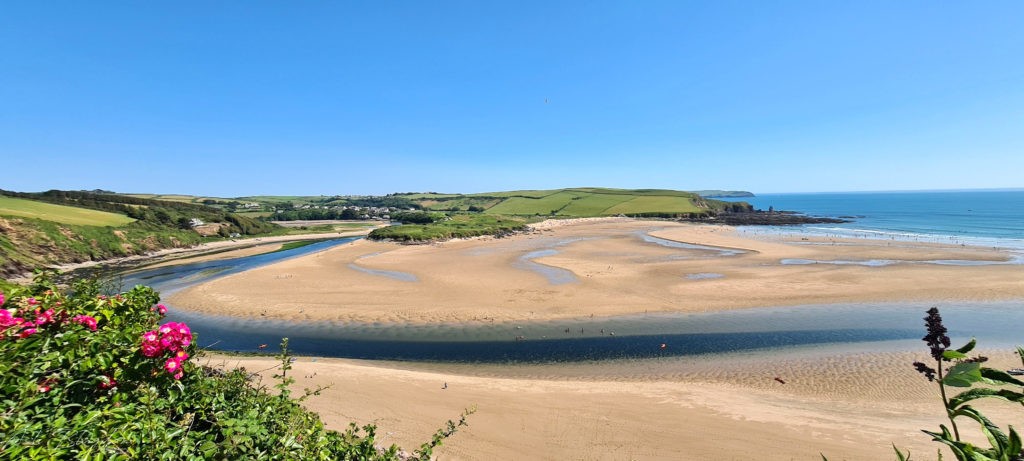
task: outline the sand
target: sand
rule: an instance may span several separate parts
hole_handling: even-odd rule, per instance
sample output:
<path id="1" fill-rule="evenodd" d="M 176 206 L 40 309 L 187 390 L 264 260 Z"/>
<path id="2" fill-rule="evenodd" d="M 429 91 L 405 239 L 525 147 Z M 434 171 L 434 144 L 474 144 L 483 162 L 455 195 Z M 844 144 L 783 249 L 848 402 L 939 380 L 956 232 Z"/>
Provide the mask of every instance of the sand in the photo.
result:
<path id="1" fill-rule="evenodd" d="M 456 419 L 465 408 L 476 408 L 465 427 L 438 450 L 439 459 L 470 460 L 660 459 L 689 460 L 820 460 L 819 452 L 834 460 L 894 460 L 891 444 L 912 452 L 914 459 L 935 459 L 937 445 L 919 429 L 937 430 L 945 422 L 937 387 L 911 369 L 910 362 L 928 357 L 922 347 L 922 353 L 814 353 L 810 356 L 766 360 L 753 356 L 684 359 L 661 366 L 688 371 L 663 375 L 637 369 L 653 365 L 614 367 L 590 364 L 550 367 L 518 367 L 475 366 L 474 371 L 436 365 L 416 365 L 302 357 L 294 363 L 295 390 L 331 386 L 304 404 L 319 413 L 330 428 L 346 428 L 349 422 L 377 424 L 381 443 L 414 449 L 449 419 Z M 251 371 L 264 370 L 264 384 L 270 383 L 274 358 L 212 357 L 208 363 L 226 367 L 242 366 Z M 983 402 L 976 405 L 1002 427 L 1019 419 L 1019 410 L 1006 403 Z M 992 366 L 1019 366 L 1019 359 L 1006 352 L 993 354 Z M 983 441 L 975 426 L 961 421 L 962 433 L 975 442 Z"/>
<path id="2" fill-rule="evenodd" d="M 544 223 L 530 233 L 502 239 L 482 238 L 415 246 L 359 241 L 208 282 L 173 295 L 168 302 L 179 308 L 244 317 L 261 313 L 282 319 L 420 323 L 537 320 L 653 312 L 693 312 L 832 302 L 990 300 L 1024 299 L 1024 265 L 1004 263 L 1014 256 L 1002 250 L 914 242 L 814 239 L 745 234 L 730 227 L 613 219 Z M 468 426 L 437 451 L 441 459 L 573 459 L 820 460 L 819 452 L 834 460 L 894 459 L 891 444 L 911 450 L 915 459 L 934 459 L 938 446 L 919 430 L 936 429 L 944 420 L 937 388 L 911 369 L 910 362 L 928 358 L 923 343 L 919 353 L 874 351 L 869 346 L 838 345 L 699 357 L 523 366 L 373 362 L 302 357 L 295 362 L 296 388 L 332 386 L 306 403 L 334 429 L 344 429 L 349 422 L 378 424 L 381 441 L 413 449 L 465 408 L 476 407 Z M 213 357 L 211 363 L 265 371 L 275 363 L 269 358 Z M 897 264 L 877 267 L 834 264 L 782 265 L 784 258 L 823 261 L 898 260 Z M 1015 408 L 984 402 L 979 406 L 1000 425 L 1019 419 Z M 1019 359 L 1005 351 L 986 351 L 995 367 L 1020 366 Z M 645 236 L 715 247 L 708 249 L 675 248 L 645 241 Z M 936 260 L 985 261 L 997 264 L 971 266 L 937 265 Z M 980 435 L 971 427 L 967 437 L 980 442 Z"/>
<path id="3" fill-rule="evenodd" d="M 1012 255 L 993 249 L 909 242 L 866 240 L 808 240 L 745 236 L 729 227 L 620 219 L 547 224 L 532 233 L 501 239 L 474 239 L 427 245 L 408 245 L 360 240 L 322 252 L 218 279 L 174 294 L 168 301 L 177 307 L 222 315 L 249 316 L 259 313 L 279 319 L 412 323 L 544 320 L 650 312 L 701 312 L 728 309 L 844 302 L 996 300 L 1024 299 L 1024 264 L 965 266 L 930 264 L 925 261 L 948 260 L 1003 262 Z M 717 251 L 671 248 L 642 240 L 646 236 L 744 251 L 727 257 Z M 784 259 L 823 261 L 889 260 L 902 262 L 883 267 L 829 264 L 782 265 Z M 569 283 L 554 283 L 530 267 L 553 271 L 555 276 L 571 278 Z M 529 261 L 523 258 L 547 251 Z"/>

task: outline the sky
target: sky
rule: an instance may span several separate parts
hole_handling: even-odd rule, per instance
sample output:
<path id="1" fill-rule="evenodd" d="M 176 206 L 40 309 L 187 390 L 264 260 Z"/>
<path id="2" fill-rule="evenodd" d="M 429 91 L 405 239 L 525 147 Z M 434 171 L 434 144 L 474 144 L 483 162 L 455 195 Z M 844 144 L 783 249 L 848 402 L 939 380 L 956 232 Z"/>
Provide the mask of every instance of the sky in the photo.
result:
<path id="1" fill-rule="evenodd" d="M 669 1 L 431 1 L 5 2 L 0 9 L 0 188 L 9 190 L 88 189 L 229 197 L 252 195 L 369 195 L 417 191 L 462 192 L 588 187 L 749 190 L 756 193 L 1024 187 L 1024 2 L 856 1 Z"/>

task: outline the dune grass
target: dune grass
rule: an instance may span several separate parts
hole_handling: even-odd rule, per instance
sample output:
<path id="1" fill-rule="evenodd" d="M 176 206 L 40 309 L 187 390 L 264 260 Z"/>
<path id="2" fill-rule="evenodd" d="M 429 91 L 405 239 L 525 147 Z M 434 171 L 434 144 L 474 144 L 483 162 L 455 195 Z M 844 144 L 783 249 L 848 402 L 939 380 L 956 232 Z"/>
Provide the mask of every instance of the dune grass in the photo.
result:
<path id="1" fill-rule="evenodd" d="M 117 227 L 133 222 L 133 219 L 121 214 L 107 212 L 54 204 L 5 196 L 0 196 L 0 215 L 4 215 L 37 219 L 65 224 L 93 226 L 106 226 Z"/>

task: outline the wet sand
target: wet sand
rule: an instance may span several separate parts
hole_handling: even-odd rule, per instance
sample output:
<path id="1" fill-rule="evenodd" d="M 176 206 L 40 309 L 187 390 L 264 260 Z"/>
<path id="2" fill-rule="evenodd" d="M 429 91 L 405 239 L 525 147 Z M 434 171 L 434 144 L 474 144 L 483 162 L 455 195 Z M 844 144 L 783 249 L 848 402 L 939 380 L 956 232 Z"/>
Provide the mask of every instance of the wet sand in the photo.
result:
<path id="1" fill-rule="evenodd" d="M 413 323 L 546 320 L 652 312 L 700 312 L 729 309 L 829 303 L 1024 299 L 1024 264 L 1003 264 L 1014 255 L 994 249 L 923 243 L 851 239 L 835 241 L 763 236 L 749 238 L 729 227 L 615 219 L 542 224 L 532 233 L 500 239 L 486 238 L 421 245 L 358 241 L 321 252 L 218 279 L 174 294 L 168 301 L 182 309 L 244 317 L 262 314 L 278 319 Z M 885 266 L 827 263 L 872 260 L 895 261 Z M 666 241 L 704 245 L 712 248 L 681 248 L 666 246 Z M 947 265 L 934 261 L 991 262 L 987 265 Z M 781 264 L 788 259 L 825 262 L 817 264 Z"/>

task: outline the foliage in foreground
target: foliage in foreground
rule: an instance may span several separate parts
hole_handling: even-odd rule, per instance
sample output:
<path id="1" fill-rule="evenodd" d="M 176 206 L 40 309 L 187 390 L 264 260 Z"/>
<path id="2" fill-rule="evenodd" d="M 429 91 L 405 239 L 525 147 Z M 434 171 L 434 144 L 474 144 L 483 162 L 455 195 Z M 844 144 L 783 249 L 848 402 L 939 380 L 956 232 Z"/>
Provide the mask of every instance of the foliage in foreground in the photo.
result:
<path id="1" fill-rule="evenodd" d="M 184 323 L 168 322 L 158 325 L 165 311 L 155 290 L 140 286 L 115 296 L 105 297 L 96 281 L 79 281 L 73 285 L 73 294 L 64 294 L 43 276 L 31 288 L 18 288 L 0 295 L 0 459 L 361 459 L 399 460 L 399 448 L 377 448 L 375 426 L 351 426 L 342 433 L 326 429 L 317 415 L 300 407 L 299 401 L 319 391 L 309 391 L 298 400 L 290 398 L 290 359 L 287 353 L 287 340 L 283 341 L 276 393 L 253 383 L 244 368 L 223 372 L 194 364 L 189 358 L 197 352 L 191 331 Z M 458 423 L 450 421 L 410 458 L 429 459 L 433 449 L 465 423 L 465 413 Z"/>
<path id="2" fill-rule="evenodd" d="M 950 349 L 951 342 L 938 310 L 934 307 L 928 310 L 925 318 L 927 333 L 922 339 L 929 347 L 934 366 L 921 362 L 913 362 L 914 368 L 930 381 L 937 384 L 945 412 L 951 426 L 941 424 L 938 431 L 922 430 L 935 441 L 945 445 L 958 461 L 1024 461 L 1024 445 L 1018 432 L 1011 425 L 1006 432 L 969 403 L 982 398 L 997 399 L 1024 405 L 1024 383 L 1004 371 L 982 366 L 988 359 L 983 356 L 969 357 L 976 345 L 974 338 L 958 349 Z M 988 442 L 989 447 L 979 446 L 963 440 L 958 422 L 965 419 L 976 423 Z M 910 461 L 910 452 L 904 453 L 894 446 L 898 461 Z M 950 388 L 967 388 L 957 395 L 949 395 Z M 1017 352 L 1024 365 L 1024 348 L 1018 347 Z M 1008 389 L 1004 386 L 1016 386 L 1015 390 Z M 941 450 L 937 457 L 941 461 L 942 455 Z"/>
<path id="3" fill-rule="evenodd" d="M 950 349 L 950 341 L 937 308 L 931 308 L 925 318 L 928 333 L 923 339 L 928 345 L 935 364 L 934 368 L 922 362 L 915 362 L 914 367 L 928 379 L 938 385 L 946 414 L 952 429 L 940 424 L 940 431 L 923 431 L 936 441 L 948 446 L 958 461 L 1003 461 L 1024 460 L 1021 437 L 1011 425 L 1006 432 L 968 403 L 981 398 L 994 398 L 1016 403 L 1024 403 L 1024 393 L 1019 392 L 1024 383 L 1004 371 L 981 366 L 987 357 L 969 357 L 977 342 L 973 339 L 960 349 Z M 988 447 L 977 446 L 962 439 L 956 418 L 965 418 L 976 422 L 989 443 Z M 969 388 L 954 396 L 947 395 L 947 387 Z M 1000 386 L 1017 386 L 1017 390 L 1004 389 Z M 1024 350 L 1018 347 L 1018 354 L 1024 354 Z M 973 387 L 979 384 L 987 385 L 987 387 Z"/>

